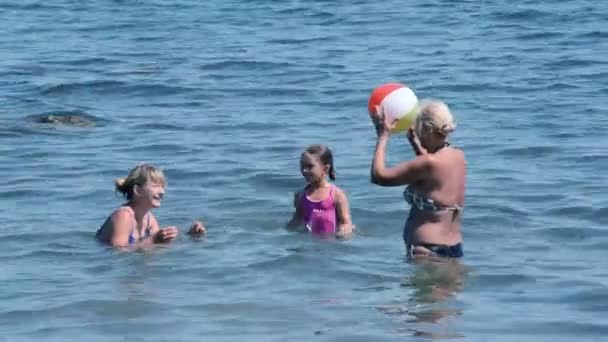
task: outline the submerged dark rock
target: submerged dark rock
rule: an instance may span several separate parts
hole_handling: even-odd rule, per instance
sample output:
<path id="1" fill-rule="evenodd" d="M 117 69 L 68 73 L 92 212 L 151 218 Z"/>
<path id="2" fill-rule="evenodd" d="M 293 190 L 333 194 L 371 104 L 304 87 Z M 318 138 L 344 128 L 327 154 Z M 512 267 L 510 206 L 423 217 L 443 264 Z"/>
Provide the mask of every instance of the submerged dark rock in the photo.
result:
<path id="1" fill-rule="evenodd" d="M 101 120 L 95 116 L 82 111 L 58 111 L 52 112 L 29 115 L 25 119 L 34 123 L 53 125 L 62 125 L 84 127 L 96 127 Z"/>

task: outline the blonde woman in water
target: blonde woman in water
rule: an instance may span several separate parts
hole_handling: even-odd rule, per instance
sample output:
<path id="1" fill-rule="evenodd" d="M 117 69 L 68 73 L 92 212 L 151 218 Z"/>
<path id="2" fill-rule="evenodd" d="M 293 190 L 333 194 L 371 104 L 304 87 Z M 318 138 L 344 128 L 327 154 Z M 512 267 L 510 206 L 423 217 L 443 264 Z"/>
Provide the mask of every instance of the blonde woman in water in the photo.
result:
<path id="1" fill-rule="evenodd" d="M 386 117 L 380 107 L 372 117 L 377 133 L 377 142 L 371 169 L 371 179 L 374 184 L 385 186 L 406 186 L 403 199 L 411 206 L 403 233 L 403 237 L 409 257 L 427 256 L 448 257 L 463 257 L 461 226 L 465 196 L 466 176 L 466 164 L 464 151 L 449 144 L 448 139 L 456 126 L 451 112 L 445 103 L 438 101 L 431 101 L 423 104 L 413 126 L 408 132 L 408 138 L 416 157 L 389 168 L 385 163 L 386 149 L 391 131 L 395 124 Z"/>
<path id="2" fill-rule="evenodd" d="M 127 201 L 112 213 L 98 230 L 96 236 L 100 241 L 116 247 L 143 247 L 159 243 L 168 243 L 177 237 L 178 229 L 172 226 L 161 229 L 151 210 L 160 207 L 166 188 L 166 178 L 161 170 L 151 165 L 143 164 L 132 169 L 127 176 L 116 180 L 116 190 L 124 195 Z M 197 221 L 192 225 L 189 234 L 201 235 L 205 234 L 206 230 L 202 222 Z"/>

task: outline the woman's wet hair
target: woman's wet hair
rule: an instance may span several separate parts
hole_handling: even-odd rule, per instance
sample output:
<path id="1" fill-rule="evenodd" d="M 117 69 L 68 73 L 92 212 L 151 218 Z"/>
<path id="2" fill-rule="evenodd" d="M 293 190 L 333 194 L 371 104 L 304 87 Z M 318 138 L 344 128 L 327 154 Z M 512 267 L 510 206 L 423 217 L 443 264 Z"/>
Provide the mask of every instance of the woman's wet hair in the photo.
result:
<path id="1" fill-rule="evenodd" d="M 416 117 L 414 125 L 416 132 L 419 136 L 430 129 L 433 133 L 437 133 L 447 138 L 447 136 L 455 130 L 456 126 L 452 113 L 446 104 L 441 101 L 431 100 L 427 100 L 421 102 L 420 111 Z"/>
<path id="2" fill-rule="evenodd" d="M 166 186 L 166 179 L 162 170 L 148 164 L 141 164 L 130 170 L 127 176 L 128 177 L 116 179 L 115 184 L 116 191 L 122 193 L 125 198 L 130 200 L 133 197 L 134 185 L 143 186 L 148 182 L 150 182 Z"/>
<path id="3" fill-rule="evenodd" d="M 333 157 L 332 151 L 328 147 L 324 145 L 316 144 L 317 145 L 312 145 L 307 148 L 304 153 L 309 155 L 318 157 L 323 165 L 329 166 L 328 174 L 330 179 L 335 181 L 336 177 L 336 174 L 334 166 Z"/>

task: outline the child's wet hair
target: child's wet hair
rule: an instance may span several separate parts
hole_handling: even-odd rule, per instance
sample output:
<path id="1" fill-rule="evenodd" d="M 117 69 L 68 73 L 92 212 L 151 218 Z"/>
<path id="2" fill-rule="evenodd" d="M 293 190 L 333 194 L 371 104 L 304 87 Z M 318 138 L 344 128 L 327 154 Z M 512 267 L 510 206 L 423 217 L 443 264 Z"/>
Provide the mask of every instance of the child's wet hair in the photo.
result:
<path id="1" fill-rule="evenodd" d="M 316 144 L 317 145 L 312 145 L 307 148 L 304 153 L 311 155 L 317 156 L 323 165 L 329 165 L 329 169 L 328 174 L 330 179 L 335 181 L 336 177 L 336 174 L 334 166 L 333 157 L 332 151 L 328 147 L 324 145 Z"/>
<path id="2" fill-rule="evenodd" d="M 130 170 L 129 174 L 124 178 L 116 179 L 115 184 L 116 191 L 122 193 L 127 200 L 132 198 L 135 185 L 144 186 L 147 182 L 151 182 L 165 186 L 166 186 L 166 179 L 162 170 L 148 164 L 141 164 Z"/>

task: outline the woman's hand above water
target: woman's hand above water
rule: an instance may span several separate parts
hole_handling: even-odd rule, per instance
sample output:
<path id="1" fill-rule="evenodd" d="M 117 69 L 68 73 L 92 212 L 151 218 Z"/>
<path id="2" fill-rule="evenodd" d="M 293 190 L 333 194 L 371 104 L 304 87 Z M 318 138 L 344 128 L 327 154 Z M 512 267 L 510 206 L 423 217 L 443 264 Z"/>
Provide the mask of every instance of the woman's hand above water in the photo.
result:
<path id="1" fill-rule="evenodd" d="M 173 227 L 166 227 L 157 231 L 157 232 L 154 236 L 154 242 L 157 243 L 166 243 L 170 242 L 176 238 L 179 232 L 177 228 L 172 226 Z"/>
<path id="2" fill-rule="evenodd" d="M 424 155 L 428 153 L 427 151 L 422 145 L 419 138 L 416 133 L 414 129 L 410 127 L 407 132 L 407 137 L 410 144 L 412 148 L 417 156 Z"/>
<path id="3" fill-rule="evenodd" d="M 201 236 L 206 234 L 206 228 L 203 223 L 204 222 L 198 221 L 194 221 L 189 231 L 188 230 L 188 234 L 197 236 Z"/>
<path id="4" fill-rule="evenodd" d="M 378 137 L 385 136 L 389 136 L 391 132 L 394 128 L 398 120 L 396 119 L 391 119 L 386 116 L 382 107 L 377 105 L 375 108 L 375 112 L 370 114 L 370 116 L 375 127 L 376 131 Z"/>

